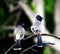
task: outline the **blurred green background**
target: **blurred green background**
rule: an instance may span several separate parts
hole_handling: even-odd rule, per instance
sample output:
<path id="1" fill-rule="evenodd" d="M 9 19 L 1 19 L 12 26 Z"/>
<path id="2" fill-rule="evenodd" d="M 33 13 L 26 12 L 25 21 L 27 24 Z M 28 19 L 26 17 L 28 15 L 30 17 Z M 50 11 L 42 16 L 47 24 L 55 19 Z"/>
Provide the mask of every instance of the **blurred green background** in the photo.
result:
<path id="1" fill-rule="evenodd" d="M 24 22 L 25 26 L 26 31 L 27 30 L 30 30 L 30 25 L 31 27 L 32 23 L 29 18 L 27 14 L 26 16 L 26 14 L 22 8 L 20 7 L 15 10 L 12 12 L 8 11 L 10 10 L 9 5 L 11 4 L 15 7 L 19 6 L 18 5 L 18 3 L 16 3 L 20 0 L 0 0 L 0 54 L 4 54 L 5 51 L 14 43 L 13 38 L 10 37 L 9 34 L 14 32 L 13 31 L 13 30 L 7 27 L 11 26 L 15 26 L 19 24 L 18 23 L 21 21 Z M 55 27 L 54 13 L 54 11 L 56 0 L 45 0 L 43 1 L 44 3 L 44 8 L 45 20 L 46 24 L 45 22 L 46 26 L 47 30 L 48 29 L 50 33 L 54 33 Z M 36 5 L 33 0 L 21 0 L 22 2 L 27 4 L 34 13 L 37 13 L 37 10 Z M 41 54 L 55 54 L 55 50 L 53 48 L 49 47 L 44 47 L 43 53 Z M 8 28 L 3 27 L 5 26 Z M 37 0 L 37 1 L 38 1 L 39 0 Z M 27 9 L 27 11 L 28 11 L 28 10 Z M 21 18 L 21 19 L 20 20 L 20 18 Z M 28 22 L 30 23 L 27 23 Z M 7 42 L 6 43 L 6 41 L 7 41 Z"/>

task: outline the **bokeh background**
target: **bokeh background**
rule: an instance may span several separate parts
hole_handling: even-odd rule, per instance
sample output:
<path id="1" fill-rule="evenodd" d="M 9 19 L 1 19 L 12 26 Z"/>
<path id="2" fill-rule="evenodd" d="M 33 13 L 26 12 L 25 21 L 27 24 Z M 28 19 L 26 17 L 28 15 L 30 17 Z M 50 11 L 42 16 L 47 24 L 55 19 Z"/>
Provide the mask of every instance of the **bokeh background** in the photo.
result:
<path id="1" fill-rule="evenodd" d="M 54 34 L 58 36 L 59 38 L 60 36 L 60 0 L 0 0 L 0 54 L 4 54 L 6 50 L 7 51 L 9 47 L 10 49 L 10 47 L 13 43 L 14 45 L 13 34 L 15 27 L 20 23 L 18 22 L 23 22 L 24 24 L 25 30 L 26 28 L 26 36 L 28 36 L 32 34 L 31 29 L 30 31 L 30 26 L 34 23 L 35 17 L 36 13 L 37 14 L 41 15 L 44 19 L 42 23 L 43 23 L 44 32 L 51 34 Z M 60 46 L 59 48 L 60 44 L 60 40 L 54 38 L 48 37 L 48 38 L 44 40 L 48 41 L 52 41 L 51 40 L 56 43 L 55 46 L 50 46 L 50 45 L 43 47 L 44 48 L 39 50 L 43 50 L 41 52 L 41 54 L 60 54 Z M 34 44 L 30 42 L 31 40 L 33 43 L 33 39 L 34 38 L 30 39 L 29 38 L 29 43 L 26 44 L 30 46 L 32 44 Z M 24 43 L 28 41 L 26 39 L 26 41 Z M 44 36 L 43 40 L 45 38 Z"/>

